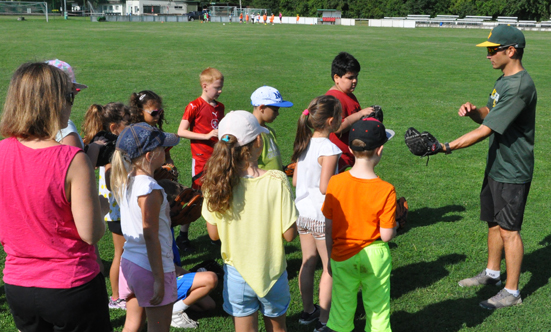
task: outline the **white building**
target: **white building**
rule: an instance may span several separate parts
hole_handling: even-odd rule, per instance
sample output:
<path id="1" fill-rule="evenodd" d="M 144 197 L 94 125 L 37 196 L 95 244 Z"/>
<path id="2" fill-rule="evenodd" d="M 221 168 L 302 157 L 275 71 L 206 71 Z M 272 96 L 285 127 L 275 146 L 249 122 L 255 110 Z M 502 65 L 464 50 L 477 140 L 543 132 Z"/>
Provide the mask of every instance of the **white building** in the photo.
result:
<path id="1" fill-rule="evenodd" d="M 197 11 L 199 6 L 199 2 L 193 1 L 174 1 L 152 0 L 128 0 L 126 3 L 126 9 L 125 11 L 126 15 L 162 14 L 181 15 L 193 11 Z"/>
<path id="2" fill-rule="evenodd" d="M 109 15 L 125 15 L 127 14 L 126 9 L 126 4 L 122 2 L 116 1 L 111 1 L 108 3 L 99 5 L 97 9 L 95 9 L 101 13 Z"/>

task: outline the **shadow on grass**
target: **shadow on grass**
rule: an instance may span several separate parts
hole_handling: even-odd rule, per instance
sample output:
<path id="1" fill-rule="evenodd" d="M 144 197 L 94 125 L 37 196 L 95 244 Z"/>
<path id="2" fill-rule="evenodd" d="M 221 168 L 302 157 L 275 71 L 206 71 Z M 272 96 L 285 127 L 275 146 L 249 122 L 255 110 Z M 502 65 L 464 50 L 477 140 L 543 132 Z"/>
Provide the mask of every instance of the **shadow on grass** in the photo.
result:
<path id="1" fill-rule="evenodd" d="M 456 264 L 465 260 L 466 256 L 462 254 L 450 254 L 441 257 L 434 261 L 430 262 L 423 262 L 412 264 L 398 268 L 392 271 L 391 278 L 391 298 L 396 299 L 409 292 L 418 288 L 425 288 L 442 279 L 448 276 L 450 272 L 444 266 L 449 265 Z"/>
<path id="2" fill-rule="evenodd" d="M 466 210 L 464 206 L 460 205 L 450 205 L 442 207 L 434 208 L 425 207 L 415 210 L 410 210 L 408 213 L 408 221 L 404 229 L 399 232 L 399 234 L 403 234 L 407 232 L 412 228 L 417 227 L 428 226 L 440 222 L 454 222 L 459 221 L 463 219 L 463 217 L 456 214 L 449 215 L 447 214 L 454 213 L 463 212 Z"/>
<path id="3" fill-rule="evenodd" d="M 394 312 L 391 316 L 391 325 L 394 332 L 407 331 L 458 331 L 465 327 L 475 327 L 481 323 L 494 312 L 484 309 L 479 306 L 479 302 L 496 294 L 496 289 L 493 285 L 481 289 L 475 297 L 464 299 L 447 300 L 429 305 L 417 312 L 413 313 L 409 313 L 404 311 Z"/>
<path id="4" fill-rule="evenodd" d="M 524 256 L 522 270 L 522 272 L 530 271 L 532 275 L 529 281 L 525 286 L 521 288 L 521 294 L 524 298 L 531 295 L 543 286 L 547 285 L 551 276 L 551 270 L 547 267 L 551 266 L 551 235 L 549 235 L 538 244 L 545 245 L 544 247 Z"/>

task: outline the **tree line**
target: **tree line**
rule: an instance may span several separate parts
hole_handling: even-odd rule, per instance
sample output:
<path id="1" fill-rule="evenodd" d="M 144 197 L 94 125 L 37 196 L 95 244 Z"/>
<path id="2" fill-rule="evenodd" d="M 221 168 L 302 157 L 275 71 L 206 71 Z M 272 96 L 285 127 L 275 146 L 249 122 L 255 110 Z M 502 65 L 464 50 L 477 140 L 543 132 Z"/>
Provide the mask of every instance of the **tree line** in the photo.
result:
<path id="1" fill-rule="evenodd" d="M 291 16 L 298 14 L 302 16 L 317 16 L 317 9 L 336 9 L 342 11 L 342 18 L 372 18 L 395 17 L 404 17 L 410 14 L 432 15 L 431 17 L 438 15 L 458 15 L 462 17 L 469 15 L 486 16 L 513 16 L 523 20 L 548 21 L 551 17 L 551 0 L 242 0 L 242 5 L 257 8 L 267 8 L 277 13 L 281 11 L 284 15 Z"/>

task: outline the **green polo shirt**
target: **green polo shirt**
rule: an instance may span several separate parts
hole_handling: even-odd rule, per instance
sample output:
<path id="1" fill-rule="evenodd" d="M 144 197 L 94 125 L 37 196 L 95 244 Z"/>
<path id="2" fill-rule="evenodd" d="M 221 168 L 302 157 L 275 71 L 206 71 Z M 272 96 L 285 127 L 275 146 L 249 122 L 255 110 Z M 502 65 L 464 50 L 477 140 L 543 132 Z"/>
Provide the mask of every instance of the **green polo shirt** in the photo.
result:
<path id="1" fill-rule="evenodd" d="M 488 100 L 487 106 L 490 110 L 482 124 L 493 130 L 489 140 L 489 150 L 487 159 L 486 174 L 496 181 L 504 183 L 523 184 L 531 181 L 534 167 L 534 152 L 535 118 L 537 99 L 537 94 L 535 86 L 529 74 L 524 70 L 513 75 L 499 77 Z"/>

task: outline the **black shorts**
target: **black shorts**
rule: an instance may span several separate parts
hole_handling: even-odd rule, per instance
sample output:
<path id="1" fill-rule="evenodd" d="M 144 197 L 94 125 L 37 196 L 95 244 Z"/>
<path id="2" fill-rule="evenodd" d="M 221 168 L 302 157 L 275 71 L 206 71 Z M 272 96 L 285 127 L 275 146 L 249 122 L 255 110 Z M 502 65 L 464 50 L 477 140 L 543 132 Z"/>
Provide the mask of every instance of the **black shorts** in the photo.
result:
<path id="1" fill-rule="evenodd" d="M 107 224 L 109 231 L 115 234 L 121 235 L 121 236 L 123 235 L 121 225 L 121 221 L 119 220 L 117 221 L 108 221 Z"/>
<path id="2" fill-rule="evenodd" d="M 100 272 L 94 279 L 83 285 L 67 289 L 54 289 L 16 286 L 7 284 L 4 285 L 6 298 L 16 326 L 21 331 L 54 332 L 109 332 L 113 330 L 111 326 L 108 305 L 108 296 L 104 279 Z"/>
<path id="3" fill-rule="evenodd" d="M 514 184 L 498 182 L 486 176 L 484 180 L 480 195 L 481 209 L 480 219 L 483 221 L 497 223 L 501 228 L 512 231 L 520 231 L 522 226 L 524 213 L 531 182 L 523 184 Z"/>

